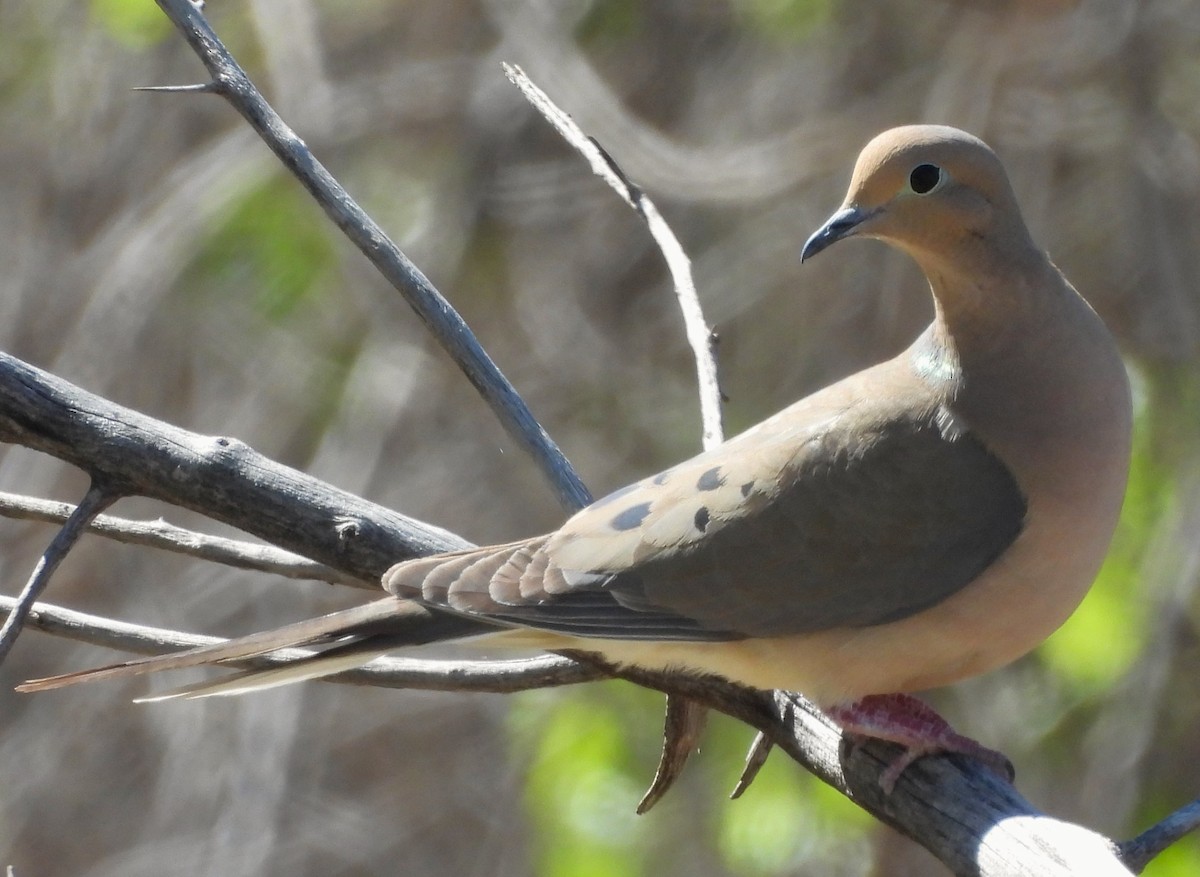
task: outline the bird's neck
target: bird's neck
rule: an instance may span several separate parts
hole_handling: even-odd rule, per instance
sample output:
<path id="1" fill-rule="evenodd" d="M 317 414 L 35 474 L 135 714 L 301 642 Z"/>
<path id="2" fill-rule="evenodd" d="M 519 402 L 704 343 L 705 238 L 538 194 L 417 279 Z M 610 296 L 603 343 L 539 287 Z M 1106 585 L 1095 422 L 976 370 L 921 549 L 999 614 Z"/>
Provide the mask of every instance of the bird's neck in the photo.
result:
<path id="1" fill-rule="evenodd" d="M 1011 347 L 1028 344 L 1030 333 L 1035 333 L 1046 324 L 1046 318 L 1064 306 L 1072 307 L 1078 297 L 1058 271 L 1041 253 L 1035 253 L 1032 258 L 1011 261 L 993 271 L 959 271 L 954 264 L 942 262 L 923 265 L 934 298 L 935 320 L 931 328 L 938 345 L 954 351 L 965 351 L 970 360 L 960 364 L 969 369 L 983 367 L 986 360 L 1001 360 L 1011 355 Z"/>
<path id="2" fill-rule="evenodd" d="M 1036 468 L 1040 477 L 1067 484 L 1060 492 L 1070 496 L 1077 485 L 1095 477 L 1097 463 L 1128 447 L 1130 426 L 1127 380 L 1117 347 L 1097 315 L 1044 256 L 1039 267 L 1011 272 L 996 282 L 983 281 L 969 287 L 950 276 L 930 276 L 937 308 L 936 320 L 910 351 L 912 367 L 925 382 L 943 394 L 954 413 L 979 434 L 989 446 L 1023 467 Z"/>

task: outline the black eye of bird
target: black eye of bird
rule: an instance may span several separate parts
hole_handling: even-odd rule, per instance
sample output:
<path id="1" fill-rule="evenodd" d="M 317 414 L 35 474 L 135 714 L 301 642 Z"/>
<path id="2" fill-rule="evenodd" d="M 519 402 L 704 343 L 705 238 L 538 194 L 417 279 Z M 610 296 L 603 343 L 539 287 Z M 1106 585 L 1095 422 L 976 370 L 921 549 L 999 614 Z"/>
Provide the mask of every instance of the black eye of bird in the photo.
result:
<path id="1" fill-rule="evenodd" d="M 941 168 L 931 164 L 920 164 L 911 171 L 909 183 L 913 191 L 918 194 L 925 194 L 931 191 L 941 181 Z"/>

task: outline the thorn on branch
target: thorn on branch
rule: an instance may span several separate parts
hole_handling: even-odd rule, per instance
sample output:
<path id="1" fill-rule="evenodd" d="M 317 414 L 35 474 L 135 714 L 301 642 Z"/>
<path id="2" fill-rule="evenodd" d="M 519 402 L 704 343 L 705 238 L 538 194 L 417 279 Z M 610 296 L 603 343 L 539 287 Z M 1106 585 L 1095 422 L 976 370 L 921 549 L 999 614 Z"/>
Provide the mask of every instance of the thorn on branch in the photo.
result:
<path id="1" fill-rule="evenodd" d="M 157 0 L 160 7 L 178 28 L 207 69 L 214 82 L 205 85 L 153 87 L 155 91 L 217 91 L 237 110 L 335 223 L 406 300 L 484 398 L 511 437 L 532 457 L 552 485 L 563 507 L 572 513 L 591 502 L 591 495 L 560 449 L 555 445 L 514 388 L 479 343 L 459 314 L 365 211 L 351 197 L 265 99 L 192 2 L 185 0 Z"/>
<path id="2" fill-rule="evenodd" d="M 130 90 L 141 92 L 172 93 L 212 93 L 217 94 L 222 93 L 223 88 L 216 80 L 207 82 L 183 85 L 149 86 L 140 86 L 134 87 Z"/>

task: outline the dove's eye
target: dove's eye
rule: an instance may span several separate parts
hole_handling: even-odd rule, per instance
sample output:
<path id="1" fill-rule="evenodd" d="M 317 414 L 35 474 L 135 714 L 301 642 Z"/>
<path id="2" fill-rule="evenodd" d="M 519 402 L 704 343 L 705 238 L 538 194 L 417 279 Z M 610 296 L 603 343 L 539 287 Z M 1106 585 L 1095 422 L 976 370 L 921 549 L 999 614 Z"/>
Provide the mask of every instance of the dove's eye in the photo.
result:
<path id="1" fill-rule="evenodd" d="M 940 168 L 931 164 L 921 164 L 913 169 L 909 178 L 909 184 L 913 192 L 921 195 L 926 194 L 934 190 L 942 180 L 943 174 Z"/>

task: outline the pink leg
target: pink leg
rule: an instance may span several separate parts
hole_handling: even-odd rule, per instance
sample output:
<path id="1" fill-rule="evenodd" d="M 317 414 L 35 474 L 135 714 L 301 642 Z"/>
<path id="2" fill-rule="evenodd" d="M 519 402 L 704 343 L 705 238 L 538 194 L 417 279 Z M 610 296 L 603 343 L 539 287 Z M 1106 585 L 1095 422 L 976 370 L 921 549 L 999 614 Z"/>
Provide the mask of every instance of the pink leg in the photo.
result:
<path id="1" fill-rule="evenodd" d="M 906 751 L 889 765 L 880 778 L 880 785 L 887 794 L 891 793 L 897 780 L 907 767 L 923 756 L 945 752 L 964 754 L 977 759 L 1010 783 L 1014 777 L 1011 763 L 1005 756 L 955 732 L 943 718 L 922 701 L 905 694 L 871 695 L 849 705 L 835 707 L 826 711 L 852 738 L 877 738 L 905 746 Z"/>

